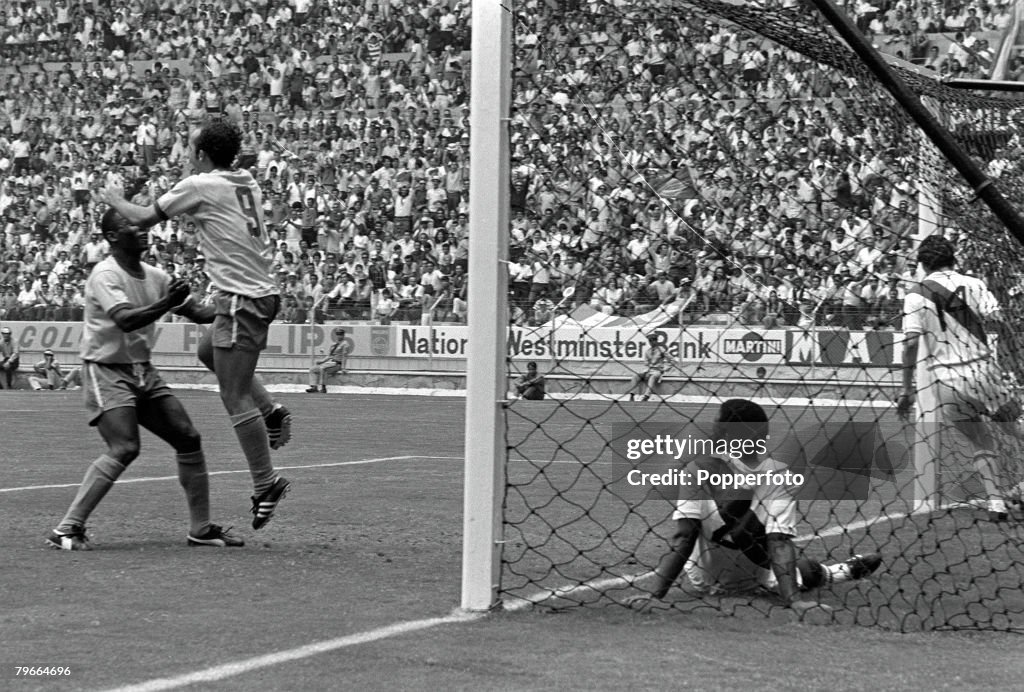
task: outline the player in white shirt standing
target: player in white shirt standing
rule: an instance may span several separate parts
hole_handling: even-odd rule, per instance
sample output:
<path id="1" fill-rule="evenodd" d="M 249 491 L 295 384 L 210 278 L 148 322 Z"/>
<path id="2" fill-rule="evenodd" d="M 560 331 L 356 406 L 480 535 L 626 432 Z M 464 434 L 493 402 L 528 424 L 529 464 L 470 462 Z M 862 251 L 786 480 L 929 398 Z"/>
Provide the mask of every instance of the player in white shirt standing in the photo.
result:
<path id="1" fill-rule="evenodd" d="M 148 249 L 148 232 L 130 224 L 112 208 L 102 216 L 101 227 L 111 247 L 111 256 L 96 264 L 87 282 L 81 354 L 82 359 L 81 378 L 90 424 L 96 426 L 107 445 L 107 451 L 91 463 L 65 517 L 46 539 L 52 547 L 67 550 L 92 550 L 86 532 L 86 521 L 131 462 L 138 456 L 140 445 L 139 426 L 149 430 L 175 448 L 179 481 L 186 493 L 190 517 L 189 546 L 239 547 L 245 543 L 219 526 L 211 523 L 208 474 L 200 437 L 184 408 L 150 361 L 156 321 L 170 310 L 203 324 L 214 321 L 213 308 L 192 304 L 187 283 L 141 261 L 142 254 Z"/>
<path id="2" fill-rule="evenodd" d="M 974 446 L 974 465 L 982 480 L 988 499 L 989 518 L 993 521 L 1005 521 L 1009 518 L 1002 486 L 1003 470 L 991 423 L 1004 424 L 1014 429 L 1021 409 L 1006 385 L 990 344 L 988 330 L 1001 325 L 1002 317 L 997 300 L 982 280 L 955 271 L 955 250 L 952 242 L 938 234 L 922 240 L 917 253 L 918 261 L 927 276 L 905 296 L 903 321 L 904 339 L 903 392 L 897 402 L 898 413 L 906 419 L 916 399 L 916 392 L 930 388 L 936 402 L 937 411 L 921 411 L 922 420 L 928 421 L 930 414 L 938 414 L 933 420 L 955 426 Z M 919 360 L 925 366 L 929 380 L 913 386 Z"/>
<path id="3" fill-rule="evenodd" d="M 280 295 L 270 270 L 272 248 L 264 222 L 260 188 L 248 171 L 231 169 L 241 146 L 241 133 L 233 124 L 214 120 L 191 134 L 188 151 L 194 174 L 180 181 L 148 208 L 126 201 L 120 187 L 108 186 L 100 196 L 133 223 L 146 228 L 178 215 L 188 215 L 196 225 L 208 273 L 216 292 L 212 300 L 217 314 L 212 328 L 199 348 L 199 357 L 217 376 L 220 394 L 246 458 L 253 481 L 253 528 L 260 529 L 268 522 L 291 484 L 274 471 L 269 450 L 285 443 L 290 435 L 290 412 L 274 403 L 255 375 L 260 353 L 266 347 L 269 327 L 280 306 Z"/>

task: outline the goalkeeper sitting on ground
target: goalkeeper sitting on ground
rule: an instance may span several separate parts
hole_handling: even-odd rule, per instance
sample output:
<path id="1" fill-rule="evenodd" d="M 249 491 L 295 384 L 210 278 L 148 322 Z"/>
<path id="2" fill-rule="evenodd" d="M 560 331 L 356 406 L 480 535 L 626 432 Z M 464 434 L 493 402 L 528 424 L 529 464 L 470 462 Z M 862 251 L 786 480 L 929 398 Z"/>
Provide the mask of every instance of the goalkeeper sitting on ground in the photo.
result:
<path id="1" fill-rule="evenodd" d="M 828 565 L 805 559 L 797 560 L 795 546 L 796 502 L 788 486 L 765 483 L 736 488 L 693 482 L 680 485 L 680 494 L 673 517 L 678 524 L 669 553 L 663 556 L 651 577 L 654 583 L 644 588 L 649 592 L 630 598 L 630 605 L 639 609 L 648 607 L 653 599 L 663 599 L 685 567 L 691 584 L 702 591 L 748 589 L 760 586 L 777 591 L 788 606 L 800 616 L 812 609 L 831 610 L 828 606 L 804 599 L 800 591 L 868 576 L 882 564 L 879 554 L 858 555 L 840 563 Z M 767 415 L 761 406 L 747 400 L 733 399 L 722 404 L 713 435 L 714 439 L 741 440 L 767 440 L 769 429 Z M 695 481 L 698 471 L 715 474 L 785 473 L 785 465 L 754 452 L 735 459 L 704 457 L 687 466 L 688 478 Z"/>

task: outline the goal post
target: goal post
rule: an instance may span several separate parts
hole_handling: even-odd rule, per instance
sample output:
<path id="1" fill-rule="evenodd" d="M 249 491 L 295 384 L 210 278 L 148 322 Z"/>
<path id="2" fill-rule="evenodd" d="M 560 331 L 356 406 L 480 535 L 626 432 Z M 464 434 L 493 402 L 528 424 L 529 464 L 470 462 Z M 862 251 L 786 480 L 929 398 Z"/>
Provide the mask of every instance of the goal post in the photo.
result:
<path id="1" fill-rule="evenodd" d="M 505 451 L 503 402 L 507 395 L 506 357 L 507 313 L 507 270 L 510 180 L 508 126 L 510 103 L 511 26 L 509 10 L 498 0 L 472 0 L 473 33 L 472 37 L 470 143 L 470 235 L 468 309 L 467 323 L 474 330 L 467 346 L 462 591 L 461 608 L 472 611 L 486 611 L 496 604 L 500 570 Z"/>

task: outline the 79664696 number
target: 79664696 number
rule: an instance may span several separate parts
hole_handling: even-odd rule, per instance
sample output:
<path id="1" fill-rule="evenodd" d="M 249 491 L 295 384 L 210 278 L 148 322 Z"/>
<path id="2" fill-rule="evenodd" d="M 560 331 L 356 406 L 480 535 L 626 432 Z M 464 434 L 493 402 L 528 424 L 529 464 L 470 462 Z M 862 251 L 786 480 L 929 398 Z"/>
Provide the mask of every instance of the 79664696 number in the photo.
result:
<path id="1" fill-rule="evenodd" d="M 15 666 L 15 672 L 16 676 L 67 676 L 71 675 L 71 671 L 70 667 L 62 666 Z"/>

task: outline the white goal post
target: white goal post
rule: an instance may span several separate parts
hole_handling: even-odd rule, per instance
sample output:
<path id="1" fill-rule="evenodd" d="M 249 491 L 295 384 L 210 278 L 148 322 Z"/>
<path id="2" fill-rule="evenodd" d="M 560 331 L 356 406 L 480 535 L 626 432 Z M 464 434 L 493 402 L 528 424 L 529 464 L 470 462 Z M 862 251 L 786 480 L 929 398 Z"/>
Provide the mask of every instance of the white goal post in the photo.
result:
<path id="1" fill-rule="evenodd" d="M 461 608 L 471 611 L 484 611 L 496 606 L 501 561 L 502 511 L 505 475 L 504 420 L 503 403 L 507 395 L 506 361 L 507 317 L 507 271 L 510 183 L 510 154 L 508 128 L 511 99 L 511 11 L 498 0 L 472 0 L 472 48 L 470 91 L 470 171 L 468 301 L 467 321 L 472 337 L 467 344 L 462 591 Z"/>

